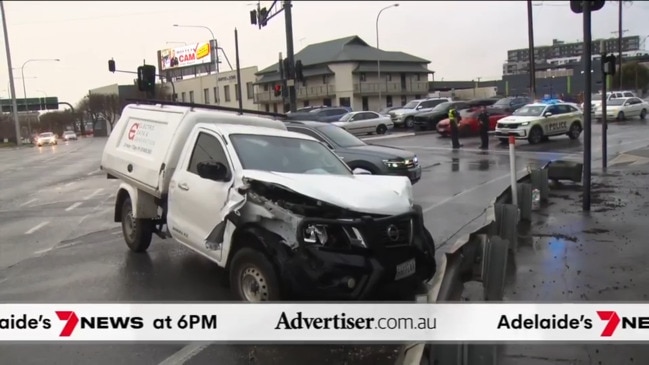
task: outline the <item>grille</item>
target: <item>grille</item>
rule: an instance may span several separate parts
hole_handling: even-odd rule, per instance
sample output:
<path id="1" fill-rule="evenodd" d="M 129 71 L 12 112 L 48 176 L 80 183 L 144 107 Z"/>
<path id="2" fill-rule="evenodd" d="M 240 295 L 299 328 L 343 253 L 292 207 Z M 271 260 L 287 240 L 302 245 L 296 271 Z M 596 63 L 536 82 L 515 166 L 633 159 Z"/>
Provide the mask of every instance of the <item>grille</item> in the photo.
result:
<path id="1" fill-rule="evenodd" d="M 387 248 L 392 248 L 406 246 L 410 245 L 412 234 L 412 219 L 403 219 L 402 220 L 391 222 L 383 225 L 377 228 L 376 236 L 377 244 Z M 393 225 L 398 233 L 398 238 L 390 237 L 388 231 Z"/>
<path id="2" fill-rule="evenodd" d="M 509 129 L 514 129 L 518 128 L 520 124 L 519 123 L 511 124 L 502 124 L 498 123 L 498 128 Z"/>

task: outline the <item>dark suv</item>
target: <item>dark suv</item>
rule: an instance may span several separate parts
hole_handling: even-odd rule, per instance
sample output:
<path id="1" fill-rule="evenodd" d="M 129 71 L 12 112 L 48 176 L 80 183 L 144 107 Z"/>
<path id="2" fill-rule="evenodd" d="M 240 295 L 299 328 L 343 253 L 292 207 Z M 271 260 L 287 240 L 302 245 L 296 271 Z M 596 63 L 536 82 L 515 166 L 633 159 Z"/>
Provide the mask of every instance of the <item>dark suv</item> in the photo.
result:
<path id="1" fill-rule="evenodd" d="M 352 111 L 351 108 L 345 107 L 324 107 L 311 110 L 307 112 L 298 112 L 287 114 L 287 120 L 303 120 L 325 122 L 327 123 L 337 121 L 344 115 Z"/>
<path id="2" fill-rule="evenodd" d="M 524 106 L 533 102 L 532 98 L 524 97 L 506 97 L 499 100 L 489 108 L 493 110 L 497 110 L 505 114 L 511 114 L 516 110 Z"/>
<path id="3" fill-rule="evenodd" d="M 408 177 L 413 185 L 421 179 L 421 166 L 415 153 L 410 151 L 390 146 L 370 145 L 340 127 L 326 123 L 306 121 L 287 121 L 286 125 L 288 130 L 310 136 L 322 142 L 337 154 L 352 170 L 358 168 L 365 170 L 372 174 L 379 175 L 395 175 Z"/>
<path id="4" fill-rule="evenodd" d="M 452 102 L 445 102 L 438 105 L 429 111 L 420 113 L 415 116 L 414 121 L 415 130 L 434 130 L 439 122 L 447 118 L 450 108 L 454 108 L 457 110 L 469 109 L 472 105 L 467 102 L 463 101 L 456 101 Z"/>

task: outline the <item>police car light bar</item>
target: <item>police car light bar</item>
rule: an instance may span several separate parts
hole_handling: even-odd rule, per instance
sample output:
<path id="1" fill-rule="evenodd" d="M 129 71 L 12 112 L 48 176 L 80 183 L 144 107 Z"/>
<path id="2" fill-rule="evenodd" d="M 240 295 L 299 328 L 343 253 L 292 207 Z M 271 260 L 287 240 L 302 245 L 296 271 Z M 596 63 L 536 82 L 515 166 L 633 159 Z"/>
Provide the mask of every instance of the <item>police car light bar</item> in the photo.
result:
<path id="1" fill-rule="evenodd" d="M 538 102 L 541 104 L 552 105 L 556 104 L 563 103 L 563 101 L 559 99 L 543 99 Z"/>

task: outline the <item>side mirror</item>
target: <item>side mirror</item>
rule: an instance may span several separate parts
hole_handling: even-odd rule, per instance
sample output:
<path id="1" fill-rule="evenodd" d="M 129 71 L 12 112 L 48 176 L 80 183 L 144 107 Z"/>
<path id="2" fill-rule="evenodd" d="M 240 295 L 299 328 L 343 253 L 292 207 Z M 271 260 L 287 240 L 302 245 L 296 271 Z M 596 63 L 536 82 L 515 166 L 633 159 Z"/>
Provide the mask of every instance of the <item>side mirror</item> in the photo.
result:
<path id="1" fill-rule="evenodd" d="M 552 116 L 552 113 L 550 112 L 546 112 L 545 114 L 544 112 L 544 117 L 547 117 L 545 118 Z"/>
<path id="2" fill-rule="evenodd" d="M 416 107 L 416 110 L 419 110 L 423 108 L 424 107 L 420 105 Z"/>
<path id="3" fill-rule="evenodd" d="M 357 168 L 353 169 L 353 174 L 356 175 L 371 175 L 371 172 L 367 170 L 360 168 Z"/>
<path id="4" fill-rule="evenodd" d="M 216 181 L 226 181 L 228 176 L 228 169 L 223 163 L 214 161 L 206 161 L 198 163 L 197 168 L 198 175 L 202 178 L 211 180 Z"/>

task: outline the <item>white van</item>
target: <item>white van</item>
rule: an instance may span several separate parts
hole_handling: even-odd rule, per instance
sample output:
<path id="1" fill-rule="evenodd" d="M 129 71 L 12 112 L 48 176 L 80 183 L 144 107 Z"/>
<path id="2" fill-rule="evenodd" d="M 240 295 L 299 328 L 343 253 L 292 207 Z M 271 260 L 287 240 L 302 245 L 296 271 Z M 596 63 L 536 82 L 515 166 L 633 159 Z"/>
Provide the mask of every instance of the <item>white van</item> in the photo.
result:
<path id="1" fill-rule="evenodd" d="M 436 273 L 434 241 L 424 226 L 421 208 L 413 203 L 412 186 L 407 177 L 369 175 L 353 171 L 327 147 L 309 136 L 288 131 L 282 121 L 215 109 L 220 107 L 164 105 L 127 105 L 108 139 L 100 165 L 109 177 L 122 180 L 116 195 L 114 220 L 122 223 L 124 238 L 129 248 L 137 253 L 147 251 L 154 233 L 163 238 L 171 238 L 228 270 L 232 290 L 239 299 L 246 301 L 279 300 L 293 296 L 326 299 L 362 299 L 396 288 L 410 288 L 409 297 Z"/>

